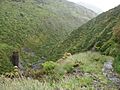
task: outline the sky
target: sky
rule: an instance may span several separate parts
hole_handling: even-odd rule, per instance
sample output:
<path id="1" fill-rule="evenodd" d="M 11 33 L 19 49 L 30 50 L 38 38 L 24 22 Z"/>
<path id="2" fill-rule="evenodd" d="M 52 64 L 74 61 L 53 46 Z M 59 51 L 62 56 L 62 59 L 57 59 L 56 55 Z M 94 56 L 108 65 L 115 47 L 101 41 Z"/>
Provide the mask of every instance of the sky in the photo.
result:
<path id="1" fill-rule="evenodd" d="M 71 1 L 76 3 L 81 2 L 89 4 L 95 6 L 104 11 L 106 11 L 115 7 L 119 5 L 120 4 L 120 0 L 69 0 L 67 1 Z"/>

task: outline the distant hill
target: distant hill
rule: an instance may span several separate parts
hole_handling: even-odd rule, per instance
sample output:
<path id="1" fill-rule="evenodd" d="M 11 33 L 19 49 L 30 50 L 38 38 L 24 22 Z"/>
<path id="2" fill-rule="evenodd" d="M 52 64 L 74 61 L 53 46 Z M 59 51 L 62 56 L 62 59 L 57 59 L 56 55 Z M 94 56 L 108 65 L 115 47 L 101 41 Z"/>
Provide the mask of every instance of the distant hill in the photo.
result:
<path id="1" fill-rule="evenodd" d="M 101 14 L 103 11 L 97 7 L 96 6 L 85 3 L 81 2 L 76 3 L 80 5 L 81 5 L 87 8 L 92 10 L 98 14 Z"/>
<path id="2" fill-rule="evenodd" d="M 82 6 L 63 0 L 0 0 L 0 72 L 9 70 L 11 65 L 9 61 L 9 56 L 12 54 L 13 50 L 18 50 L 20 53 L 20 59 L 27 63 L 32 63 L 38 60 L 39 60 L 39 58 L 43 56 L 46 57 L 48 52 L 50 52 L 54 45 L 61 41 L 65 40 L 68 35 L 75 29 L 76 29 L 83 24 L 89 20 L 96 16 L 96 13 Z"/>
<path id="3" fill-rule="evenodd" d="M 103 54 L 115 56 L 115 57 L 120 53 L 118 53 L 120 50 L 120 40 L 119 42 L 120 38 L 120 4 L 119 6 L 112 9 L 106 12 L 101 14 L 80 27 L 76 30 L 73 31 L 66 40 L 57 46 L 56 47 L 55 52 L 53 49 L 54 54 L 54 58 L 60 58 L 64 53 L 65 52 L 71 52 L 72 54 L 84 51 L 92 50 L 95 51 L 101 51 Z M 51 55 L 53 54 L 52 52 Z"/>

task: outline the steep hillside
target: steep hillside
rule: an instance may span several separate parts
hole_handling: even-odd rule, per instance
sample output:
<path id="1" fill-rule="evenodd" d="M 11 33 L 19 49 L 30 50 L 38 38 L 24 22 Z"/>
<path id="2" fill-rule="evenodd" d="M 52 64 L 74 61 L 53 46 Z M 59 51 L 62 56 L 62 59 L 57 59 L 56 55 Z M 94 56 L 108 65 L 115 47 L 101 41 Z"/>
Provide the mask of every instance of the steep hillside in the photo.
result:
<path id="1" fill-rule="evenodd" d="M 0 65 L 3 70 L 7 68 L 7 65 L 4 69 L 2 64 L 4 63 L 4 64 L 9 61 L 8 58 L 12 51 L 17 49 L 18 51 L 23 52 L 24 50 L 24 55 L 22 52 L 21 57 L 21 59 L 27 62 L 29 61 L 34 62 L 32 61 L 38 60 L 39 56 L 46 56 L 46 52 L 47 54 L 53 46 L 60 41 L 64 40 L 69 34 L 70 32 L 97 15 L 94 12 L 87 9 L 83 7 L 67 1 L 63 0 L 0 0 L 0 61 L 1 65 Z"/>
<path id="2" fill-rule="evenodd" d="M 55 56 L 53 57 L 56 58 L 61 57 L 61 55 L 65 52 L 70 52 L 74 54 L 75 53 L 90 50 L 96 51 L 100 51 L 107 55 L 117 56 L 119 54 L 120 48 L 120 30 L 120 6 L 119 6 L 115 8 L 104 13 L 103 13 L 97 17 L 91 20 L 87 23 L 83 25 L 78 29 L 73 31 L 66 40 L 59 45 L 55 46 L 57 47 L 57 51 L 55 48 L 55 51 L 53 50 Z M 119 70 L 120 70 L 120 66 L 119 65 Z M 51 55 L 53 54 L 51 51 Z"/>

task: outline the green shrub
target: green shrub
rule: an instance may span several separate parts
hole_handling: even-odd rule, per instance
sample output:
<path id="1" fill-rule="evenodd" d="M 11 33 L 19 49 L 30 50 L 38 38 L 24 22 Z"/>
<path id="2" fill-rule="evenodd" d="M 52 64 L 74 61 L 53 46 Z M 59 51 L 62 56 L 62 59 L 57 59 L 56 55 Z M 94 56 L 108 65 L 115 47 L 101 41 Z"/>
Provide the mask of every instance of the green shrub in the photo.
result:
<path id="1" fill-rule="evenodd" d="M 46 73 L 51 73 L 53 70 L 57 65 L 58 64 L 52 61 L 48 61 L 42 64 L 43 68 L 44 69 Z"/>

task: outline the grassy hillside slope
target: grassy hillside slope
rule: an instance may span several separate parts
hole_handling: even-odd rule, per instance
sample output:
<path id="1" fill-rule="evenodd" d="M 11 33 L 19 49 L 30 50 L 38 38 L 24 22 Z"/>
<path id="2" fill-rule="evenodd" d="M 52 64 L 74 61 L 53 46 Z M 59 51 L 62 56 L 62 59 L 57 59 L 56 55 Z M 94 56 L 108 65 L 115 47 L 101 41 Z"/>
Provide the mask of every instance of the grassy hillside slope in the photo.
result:
<path id="1" fill-rule="evenodd" d="M 75 53 L 90 50 L 96 51 L 100 51 L 104 53 L 103 54 L 115 56 L 115 57 L 118 56 L 120 50 L 120 32 L 120 6 L 119 6 L 115 8 L 104 13 L 103 13 L 97 17 L 91 20 L 87 23 L 83 25 L 79 28 L 78 29 L 73 31 L 65 41 L 55 47 L 56 48 L 57 46 L 57 49 L 53 50 L 53 53 L 51 51 L 51 56 L 54 53 L 54 58 L 58 58 L 61 57 L 64 52 L 70 52 L 74 54 Z M 118 57 L 117 65 L 115 63 L 115 66 L 117 66 L 117 70 L 120 72 L 120 58 Z"/>
<path id="2" fill-rule="evenodd" d="M 16 51 L 16 49 L 20 52 L 22 52 L 21 57 L 21 59 L 27 62 L 32 62 L 39 59 L 38 55 L 39 56 L 46 56 L 46 55 L 51 49 L 55 44 L 63 40 L 68 36 L 70 32 L 89 20 L 95 16 L 97 15 L 94 12 L 83 7 L 67 1 L 63 0 L 0 0 L 0 60 L 1 66 L 0 64 L 0 69 L 7 70 L 7 67 L 3 67 L 7 65 L 9 61 L 9 56 L 15 48 Z"/>

